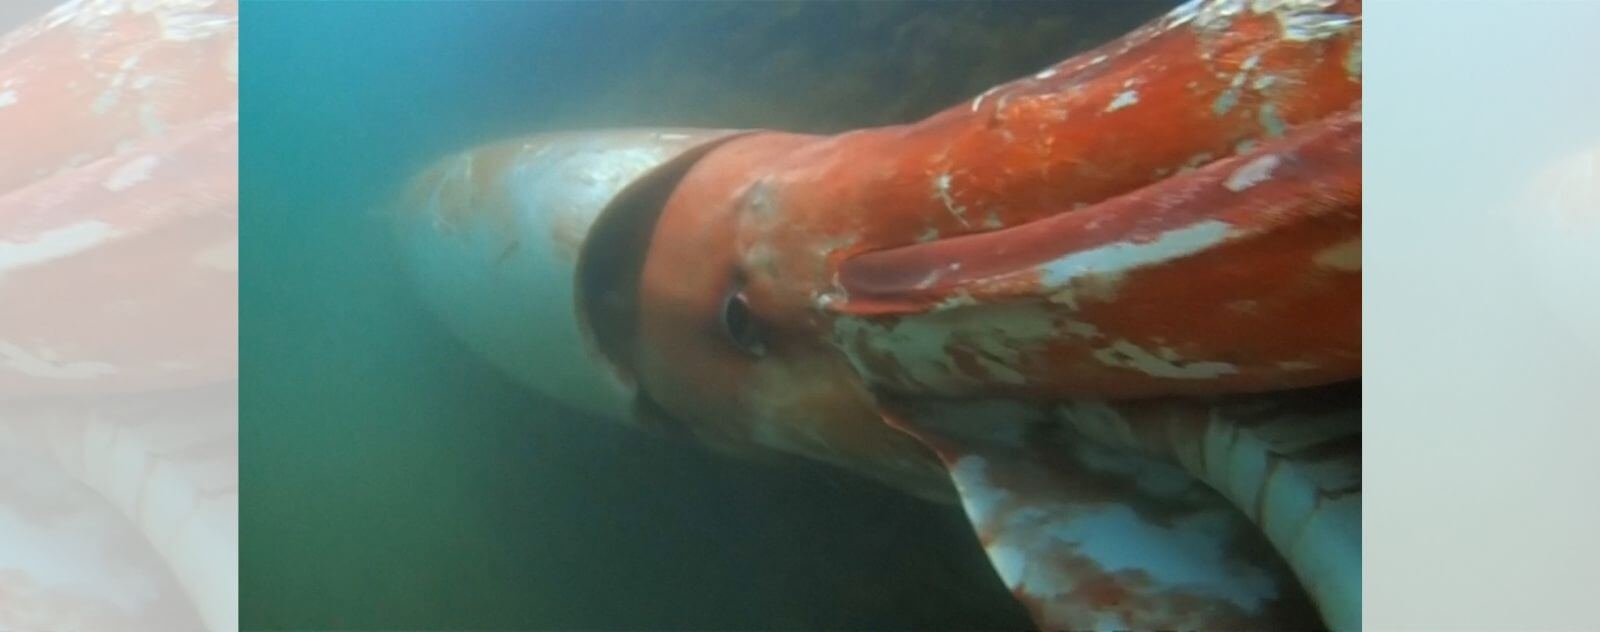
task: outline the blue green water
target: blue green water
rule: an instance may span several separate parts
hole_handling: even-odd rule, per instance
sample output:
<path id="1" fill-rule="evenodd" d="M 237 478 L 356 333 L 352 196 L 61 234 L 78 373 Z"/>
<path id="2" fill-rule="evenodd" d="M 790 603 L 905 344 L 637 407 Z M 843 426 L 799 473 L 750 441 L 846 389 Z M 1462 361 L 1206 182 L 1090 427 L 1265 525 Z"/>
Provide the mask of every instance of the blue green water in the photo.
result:
<path id="1" fill-rule="evenodd" d="M 381 211 L 406 177 L 443 153 L 500 137 L 548 129 L 642 125 L 751 126 L 823 132 L 911 120 L 1126 31 L 1169 3 L 411 3 L 244 2 L 241 25 L 241 328 L 241 607 L 245 629 L 902 628 L 1018 628 L 1028 621 L 991 572 L 958 509 L 926 503 L 818 465 L 764 466 L 725 460 L 567 412 L 516 387 L 443 333 L 412 297 L 386 241 Z"/>

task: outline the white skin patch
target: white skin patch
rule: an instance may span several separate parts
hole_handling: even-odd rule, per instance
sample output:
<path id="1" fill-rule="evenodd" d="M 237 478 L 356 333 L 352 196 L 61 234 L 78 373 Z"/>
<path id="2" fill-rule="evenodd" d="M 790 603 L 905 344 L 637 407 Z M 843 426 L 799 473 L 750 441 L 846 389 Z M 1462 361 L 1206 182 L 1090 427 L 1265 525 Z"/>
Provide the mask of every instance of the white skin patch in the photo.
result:
<path id="1" fill-rule="evenodd" d="M 953 262 L 937 269 L 932 269 L 914 286 L 918 289 L 925 289 L 930 287 L 946 274 L 958 271 L 960 267 L 960 262 Z M 938 235 L 935 233 L 934 238 Z"/>
<path id="2" fill-rule="evenodd" d="M 1028 567 L 1028 556 L 1027 552 L 1015 546 L 997 544 L 988 548 L 987 552 L 993 566 L 1006 586 L 1013 590 L 1023 587 L 1028 592 L 1034 592 L 1025 588 L 1024 575 Z"/>
<path id="3" fill-rule="evenodd" d="M 1245 9 L 1245 0 L 1210 0 L 1195 3 L 1195 14 L 1193 18 L 1196 27 L 1204 31 L 1216 32 L 1226 28 L 1232 23 L 1232 19 Z"/>
<path id="4" fill-rule="evenodd" d="M 1210 379 L 1225 375 L 1237 374 L 1238 370 L 1236 366 L 1230 363 L 1206 361 L 1183 363 L 1151 353 L 1127 340 L 1117 340 L 1110 347 L 1094 351 L 1094 357 L 1107 365 L 1132 369 L 1154 377 L 1178 379 Z"/>
<path id="5" fill-rule="evenodd" d="M 14 90 L 5 90 L 4 92 L 0 92 L 0 108 L 5 108 L 14 105 L 19 102 L 18 93 Z"/>
<path id="6" fill-rule="evenodd" d="M 1253 613 L 1278 594 L 1274 579 L 1259 568 L 1239 563 L 1230 556 L 1229 546 L 1235 535 L 1231 512 L 1225 509 L 1193 513 L 1169 523 L 1153 523 L 1123 504 L 1083 503 L 1057 493 L 1019 494 L 995 484 L 989 474 L 993 467 L 1025 472 L 1025 464 L 990 461 L 968 454 L 950 466 L 951 479 L 960 490 L 963 506 L 977 529 L 993 538 L 985 550 L 998 574 L 1008 587 L 1046 601 L 1069 593 L 1074 578 L 1065 569 L 1049 561 L 1057 551 L 1087 558 L 1107 574 L 1129 571 L 1144 573 L 1157 588 L 1182 590 L 1227 601 Z M 1141 477 L 1137 458 L 1117 474 Z M 1170 471 L 1185 488 L 1194 482 L 1174 468 L 1156 468 Z M 1015 509 L 997 514 L 1008 505 Z"/>
<path id="7" fill-rule="evenodd" d="M 89 379 L 103 375 L 115 373 L 115 368 L 107 363 L 89 361 L 67 362 L 57 361 L 54 353 L 46 349 L 35 353 L 10 342 L 0 341 L 0 368 L 39 378 L 71 380 Z"/>
<path id="8" fill-rule="evenodd" d="M 163 39 L 168 41 L 185 42 L 210 38 L 225 32 L 235 23 L 235 18 L 229 15 L 221 14 L 189 13 L 162 13 L 157 16 L 162 28 Z"/>
<path id="9" fill-rule="evenodd" d="M 111 225 L 98 221 L 87 221 L 65 227 L 44 232 L 29 241 L 14 242 L 0 241 L 0 275 L 10 270 L 15 270 L 75 254 L 91 248 L 113 236 L 115 232 Z"/>
<path id="10" fill-rule="evenodd" d="M 1139 102 L 1139 98 L 1136 90 L 1129 89 L 1121 92 L 1110 103 L 1105 110 L 1107 113 L 1116 111 L 1133 105 Z"/>
<path id="11" fill-rule="evenodd" d="M 1175 28 L 1193 20 L 1199 12 L 1203 0 L 1189 0 L 1170 11 L 1165 17 L 1165 29 Z"/>
<path id="12" fill-rule="evenodd" d="M 1224 187 L 1231 191 L 1240 192 L 1269 179 L 1272 173 L 1282 162 L 1278 156 L 1269 154 L 1257 158 L 1236 169 L 1224 183 Z"/>
<path id="13" fill-rule="evenodd" d="M 942 384 L 951 376 L 959 374 L 956 367 L 944 350 L 952 332 L 948 328 L 930 324 L 923 319 L 909 319 L 891 327 L 880 326 L 867 321 L 846 317 L 835 322 L 835 338 L 843 343 L 842 348 L 856 369 L 864 375 L 873 375 L 869 363 L 863 362 L 854 341 L 864 336 L 870 353 L 888 355 L 899 365 L 908 378 L 922 384 Z"/>
<path id="14" fill-rule="evenodd" d="M 1339 14 L 1304 13 L 1287 15 L 1280 13 L 1279 18 L 1285 39 L 1291 41 L 1309 41 L 1323 39 L 1335 36 L 1361 21 L 1359 17 Z"/>
<path id="15" fill-rule="evenodd" d="M 952 178 L 950 174 L 946 173 L 936 177 L 934 181 L 934 192 L 949 213 L 959 221 L 964 228 L 970 226 L 965 216 L 965 207 L 955 203 L 950 191 Z"/>
<path id="16" fill-rule="evenodd" d="M 1142 519 L 1126 506 L 1115 505 L 1088 511 L 1057 527 L 1054 536 L 1062 542 L 1077 544 L 1079 552 L 1096 560 L 1109 573 L 1127 570 L 1143 571 L 1159 584 L 1187 587 L 1228 600 L 1246 611 L 1255 612 L 1277 593 L 1272 579 L 1259 569 L 1238 567 L 1227 559 L 1226 548 L 1228 519 L 1215 514 L 1196 515 L 1180 520 L 1170 527 L 1157 525 Z"/>
<path id="17" fill-rule="evenodd" d="M 949 467 L 953 479 L 962 487 L 962 501 L 970 514 L 977 516 L 991 515 L 1010 495 L 1004 490 L 988 485 L 986 475 L 987 463 L 983 457 L 975 455 L 965 455 Z"/>
<path id="18" fill-rule="evenodd" d="M 1014 368 L 1022 362 L 1023 354 L 1019 349 L 1035 342 L 1055 338 L 1057 332 L 1051 318 L 1045 313 L 1026 311 L 1008 311 L 987 313 L 983 318 L 983 328 L 974 335 L 967 337 L 967 342 L 979 352 L 976 359 L 989 373 L 992 379 L 1011 384 L 1026 384 L 1026 375 Z"/>
<path id="19" fill-rule="evenodd" d="M 970 108 L 972 112 L 977 112 L 984 100 L 991 94 L 1002 87 L 1000 86 L 996 86 L 987 90 L 974 98 Z"/>
<path id="20" fill-rule="evenodd" d="M 1041 71 L 1033 76 L 1038 80 L 1042 80 L 1047 79 L 1056 75 L 1057 71 L 1054 67 Z"/>
<path id="21" fill-rule="evenodd" d="M 960 310 L 937 311 L 885 325 L 848 317 L 835 320 L 834 340 L 861 374 L 876 379 L 903 379 L 927 388 L 956 388 L 995 382 L 1021 384 L 1026 382 L 1026 375 L 1015 368 L 1025 357 L 1026 350 L 1060 335 L 1049 312 L 1027 307 L 1014 308 L 992 307 L 965 314 Z M 958 367 L 951 354 L 954 347 L 973 353 L 973 361 L 985 368 L 984 375 L 972 375 Z M 893 362 L 894 374 L 886 377 L 873 368 L 869 358 Z M 959 293 L 952 298 L 960 302 Z"/>
<path id="22" fill-rule="evenodd" d="M 929 311 L 936 312 L 967 306 L 976 305 L 978 301 L 966 290 L 962 289 L 957 291 L 949 297 L 940 301 Z"/>
<path id="23" fill-rule="evenodd" d="M 160 163 L 160 157 L 153 155 L 147 155 L 125 164 L 110 175 L 103 184 L 107 190 L 115 192 L 123 191 L 149 179 L 156 166 Z"/>
<path id="24" fill-rule="evenodd" d="M 1093 275 L 1115 275 L 1145 266 L 1179 258 L 1201 252 L 1224 241 L 1233 229 L 1230 224 L 1216 220 L 1208 220 L 1161 234 L 1158 238 L 1144 243 L 1118 242 L 1086 251 L 1069 253 L 1042 266 L 1042 281 L 1049 286 L 1064 286 L 1077 278 Z"/>

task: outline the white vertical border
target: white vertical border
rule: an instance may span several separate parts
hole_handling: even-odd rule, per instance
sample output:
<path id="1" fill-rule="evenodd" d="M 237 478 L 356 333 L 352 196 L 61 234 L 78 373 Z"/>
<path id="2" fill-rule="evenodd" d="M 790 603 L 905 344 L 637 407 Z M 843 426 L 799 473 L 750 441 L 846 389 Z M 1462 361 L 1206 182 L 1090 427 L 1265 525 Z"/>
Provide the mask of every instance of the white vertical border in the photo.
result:
<path id="1" fill-rule="evenodd" d="M 1600 174 L 1586 156 L 1600 152 L 1600 1 L 1374 0 L 1365 6 L 1364 145 L 1365 627 L 1375 630 L 1580 630 L 1597 626 L 1592 610 L 1600 594 L 1600 311 Z"/>

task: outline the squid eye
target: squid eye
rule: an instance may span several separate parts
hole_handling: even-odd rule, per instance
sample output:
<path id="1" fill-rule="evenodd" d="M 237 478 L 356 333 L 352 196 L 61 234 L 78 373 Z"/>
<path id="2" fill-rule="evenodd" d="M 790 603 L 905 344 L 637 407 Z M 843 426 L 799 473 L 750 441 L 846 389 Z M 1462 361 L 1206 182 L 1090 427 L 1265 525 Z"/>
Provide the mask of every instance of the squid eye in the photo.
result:
<path id="1" fill-rule="evenodd" d="M 761 339 L 759 328 L 750 309 L 745 295 L 741 288 L 735 288 L 727 294 L 723 302 L 720 316 L 722 329 L 731 342 L 747 354 L 758 357 L 764 355 L 765 349 Z"/>

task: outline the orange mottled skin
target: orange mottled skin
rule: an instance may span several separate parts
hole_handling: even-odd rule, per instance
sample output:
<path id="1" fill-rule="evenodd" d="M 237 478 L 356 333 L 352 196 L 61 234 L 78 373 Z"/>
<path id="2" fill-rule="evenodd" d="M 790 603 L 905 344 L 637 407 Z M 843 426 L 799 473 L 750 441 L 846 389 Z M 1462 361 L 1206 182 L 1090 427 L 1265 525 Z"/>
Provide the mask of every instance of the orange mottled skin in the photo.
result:
<path id="1" fill-rule="evenodd" d="M 1000 399 L 1046 407 L 1057 401 L 1234 396 L 1315 387 L 1360 377 L 1360 2 L 1348 0 L 1327 5 L 1209 2 L 1178 11 L 1122 38 L 914 123 L 823 137 L 754 132 L 718 146 L 685 174 L 657 218 L 639 276 L 634 341 L 619 362 L 637 377 L 640 394 L 700 435 L 743 451 L 771 448 L 828 460 L 915 489 L 939 488 L 938 438 L 883 416 L 890 399 Z M 1221 545 L 1241 563 L 1257 563 L 1285 601 L 1247 612 L 1207 594 L 1129 576 L 1056 599 L 1020 593 L 1042 625 L 1226 627 L 1300 625 L 1287 572 L 1245 520 L 1214 495 L 1195 500 L 1194 515 L 1214 515 L 1255 544 Z M 1056 484 L 1035 496 L 1065 526 L 1086 518 L 1074 508 L 1131 503 L 1122 487 L 1108 505 L 1084 489 Z M 1029 471 L 1043 452 L 944 445 L 939 454 L 950 468 L 970 454 Z M 1093 555 L 1056 570 L 1089 582 L 1113 577 Z M 975 525 L 1019 537 L 1010 523 L 968 504 Z M 999 432 L 1017 424 L 981 416 L 963 421 Z M 1029 558 L 1047 567 L 1067 551 L 1048 547 Z M 1322 603 L 1317 607 L 1345 616 L 1347 596 Z M 739 335 L 730 335 L 729 309 L 737 309 Z M 1074 473 L 1060 469 L 1045 478 L 1072 482 Z M 990 551 L 1004 577 L 1003 552 Z M 1222 537 L 1196 528 L 1196 539 Z"/>
<path id="2" fill-rule="evenodd" d="M 748 434 L 762 400 L 748 392 L 755 368 L 801 357 L 853 353 L 854 380 L 904 393 L 1026 396 L 1033 398 L 1204 395 L 1314 386 L 1359 375 L 1359 264 L 1336 256 L 1340 247 L 1359 249 L 1360 77 L 1349 66 L 1360 40 L 1360 23 L 1312 38 L 1290 37 L 1277 16 L 1244 11 L 1225 20 L 1166 18 L 1030 77 L 1008 83 L 917 123 L 821 137 L 771 133 L 742 136 L 712 151 L 684 177 L 659 218 L 641 280 L 639 323 L 645 391 L 682 417 L 714 420 L 720 434 Z M 940 328 L 967 315 L 981 328 L 996 307 L 1036 309 L 1054 330 L 1043 345 L 1014 347 L 1025 383 L 984 375 L 983 340 L 944 347 L 956 374 L 943 382 L 921 382 L 904 372 L 899 358 L 870 347 L 900 323 L 929 315 Z M 1066 300 L 1037 283 L 1037 262 L 1099 245 L 1148 242 L 1164 227 L 1184 227 L 1202 220 L 1224 221 L 1241 233 L 1195 254 L 1142 269 Z M 836 444 L 879 432 L 873 401 L 857 388 L 817 392 L 816 408 L 837 410 L 817 431 L 842 433 Z M 1234 368 L 1209 379 L 1162 376 L 1104 358 L 1119 340 L 1166 359 L 1226 362 Z M 765 354 L 755 358 L 725 341 L 717 318 L 724 299 L 739 288 L 765 333 Z M 1281 180 L 1267 178 L 1237 193 L 1223 188 L 1251 158 L 1282 154 Z M 923 284 L 954 257 L 987 271 Z M 892 266 L 904 283 L 850 285 Z M 867 343 L 838 333 L 842 323 L 876 326 Z M 1340 2 L 1325 11 L 1360 16 L 1360 2 Z M 1085 342 L 1072 324 L 1096 326 L 1098 338 Z"/>

